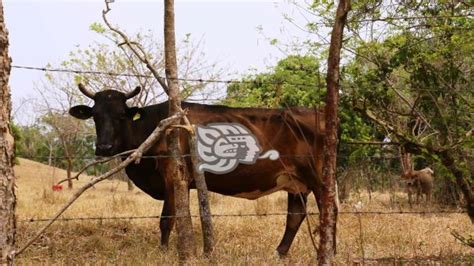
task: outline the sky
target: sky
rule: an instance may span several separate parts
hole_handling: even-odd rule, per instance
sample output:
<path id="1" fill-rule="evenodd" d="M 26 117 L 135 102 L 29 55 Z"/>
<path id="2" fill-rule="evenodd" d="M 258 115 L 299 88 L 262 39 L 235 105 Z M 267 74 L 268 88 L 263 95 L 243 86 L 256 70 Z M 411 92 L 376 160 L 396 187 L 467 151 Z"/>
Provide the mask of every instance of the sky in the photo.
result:
<path id="1" fill-rule="evenodd" d="M 244 73 L 249 69 L 263 70 L 285 56 L 281 51 L 269 43 L 268 37 L 282 39 L 291 37 L 283 30 L 285 23 L 283 16 L 291 6 L 283 1 L 235 1 L 223 0 L 207 1 L 175 0 L 176 37 L 178 41 L 190 32 L 194 38 L 203 40 L 204 50 L 210 61 L 219 61 L 231 78 L 235 78 L 232 73 Z M 10 45 L 9 50 L 13 65 L 44 67 L 48 64 L 55 66 L 67 58 L 69 52 L 79 47 L 85 47 L 95 42 L 108 42 L 104 38 L 88 29 L 93 22 L 102 22 L 101 13 L 105 4 L 100 0 L 44 0 L 4 0 L 5 21 L 9 32 Z M 163 1 L 117 0 L 111 4 L 112 11 L 108 15 L 109 21 L 130 33 L 151 29 L 157 37 L 163 35 Z M 34 115 L 28 114 L 29 102 L 25 101 L 26 98 L 36 97 L 34 87 L 44 76 L 43 72 L 15 69 L 11 71 L 10 83 L 12 94 L 14 120 L 20 123 L 31 123 Z M 256 29 L 263 28 L 263 34 Z M 224 73 L 223 79 L 227 78 Z"/>

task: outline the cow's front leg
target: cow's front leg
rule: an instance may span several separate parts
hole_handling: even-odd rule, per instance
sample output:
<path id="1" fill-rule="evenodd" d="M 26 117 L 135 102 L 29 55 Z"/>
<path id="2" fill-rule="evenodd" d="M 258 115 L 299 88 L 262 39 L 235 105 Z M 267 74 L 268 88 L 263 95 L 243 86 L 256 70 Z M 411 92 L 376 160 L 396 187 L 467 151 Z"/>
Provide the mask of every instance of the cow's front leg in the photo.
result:
<path id="1" fill-rule="evenodd" d="M 285 232 L 282 240 L 277 249 L 278 253 L 282 256 L 287 254 L 289 249 L 300 226 L 302 222 L 306 216 L 306 210 L 307 194 L 296 194 L 288 193 L 288 210 L 286 226 Z"/>
<path id="2" fill-rule="evenodd" d="M 172 193 L 166 193 L 167 195 L 166 195 L 161 215 L 160 223 L 161 239 L 161 245 L 166 248 L 168 246 L 169 240 L 170 235 L 175 223 L 175 212 L 174 193 L 170 192 Z"/>
<path id="3" fill-rule="evenodd" d="M 172 164 L 170 163 L 169 158 L 161 159 L 157 164 L 157 169 L 164 181 L 165 190 L 164 195 L 164 203 L 162 211 L 162 216 L 160 220 L 161 239 L 161 243 L 162 247 L 167 247 L 169 242 L 169 238 L 172 230 L 174 226 L 176 219 L 175 214 L 176 216 L 175 197 L 174 192 L 173 181 L 172 177 L 169 173 L 173 173 L 173 169 L 171 169 Z"/>

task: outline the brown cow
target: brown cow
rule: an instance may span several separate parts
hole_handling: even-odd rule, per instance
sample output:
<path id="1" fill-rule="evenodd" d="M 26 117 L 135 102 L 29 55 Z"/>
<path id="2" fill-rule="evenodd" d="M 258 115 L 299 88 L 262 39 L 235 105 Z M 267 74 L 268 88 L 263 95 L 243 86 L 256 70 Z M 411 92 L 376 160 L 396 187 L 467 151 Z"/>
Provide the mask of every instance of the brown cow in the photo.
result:
<path id="1" fill-rule="evenodd" d="M 416 193 L 416 202 L 418 205 L 423 194 L 425 194 L 426 202 L 430 202 L 431 201 L 433 186 L 433 175 L 434 173 L 432 169 L 428 167 L 420 170 L 413 170 L 402 174 L 402 179 L 404 179 L 407 186 L 407 190 L 408 198 L 410 206 L 412 205 L 412 194 Z"/>
<path id="2" fill-rule="evenodd" d="M 205 178 L 209 190 L 220 194 L 249 199 L 255 199 L 281 190 L 288 191 L 288 212 L 285 232 L 282 240 L 277 249 L 280 255 L 286 254 L 305 216 L 307 196 L 313 191 L 319 204 L 319 191 L 321 187 L 324 121 L 323 112 L 305 108 L 275 109 L 251 108 L 231 108 L 222 106 L 195 104 L 182 102 L 183 108 L 188 109 L 188 118 L 192 124 L 205 126 L 211 123 L 221 122 L 239 123 L 251 131 L 259 143 L 263 151 L 276 150 L 281 154 L 278 160 L 261 159 L 252 164 L 240 164 L 233 171 L 223 174 L 205 172 Z M 126 106 L 126 100 L 138 94 L 140 90 L 139 86 L 133 92 L 125 94 L 114 90 L 107 90 L 95 93 L 90 92 L 81 84 L 78 89 L 94 101 L 94 106 L 90 107 L 82 105 L 71 108 L 69 112 L 73 116 L 80 119 L 94 118 L 97 136 L 96 147 L 96 156 L 111 156 L 124 151 L 137 148 L 152 132 L 160 120 L 168 117 L 168 102 L 139 108 Z M 174 193 L 171 176 L 167 169 L 169 159 L 164 136 L 146 155 L 165 155 L 155 158 L 143 158 L 139 164 L 131 164 L 126 169 L 127 175 L 139 188 L 154 198 L 164 202 L 160 224 L 162 245 L 167 246 L 170 233 L 175 221 Z M 185 150 L 188 170 L 192 167 L 188 149 L 186 132 L 181 132 L 181 143 Z M 189 175 L 193 181 L 193 171 L 188 171 Z M 194 182 L 190 182 L 190 188 L 195 188 Z"/>

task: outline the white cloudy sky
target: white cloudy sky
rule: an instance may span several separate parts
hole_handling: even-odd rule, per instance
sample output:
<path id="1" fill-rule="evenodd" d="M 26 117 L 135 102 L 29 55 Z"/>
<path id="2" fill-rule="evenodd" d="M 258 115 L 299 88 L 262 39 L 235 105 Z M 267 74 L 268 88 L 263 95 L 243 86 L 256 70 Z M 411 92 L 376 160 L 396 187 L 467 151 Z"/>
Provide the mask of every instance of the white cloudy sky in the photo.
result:
<path id="1" fill-rule="evenodd" d="M 205 51 L 210 60 L 221 62 L 229 76 L 237 72 L 242 73 L 251 68 L 262 70 L 286 55 L 271 45 L 265 37 L 277 37 L 282 40 L 288 40 L 304 34 L 296 29 L 288 29 L 289 25 L 283 18 L 283 13 L 291 13 L 292 6 L 285 1 L 231 1 L 227 0 L 213 1 L 188 0 L 184 1 L 176 0 L 175 4 L 177 40 L 189 32 L 197 39 L 203 39 Z M 101 15 L 104 5 L 102 0 L 45 0 L 4 0 L 5 17 L 10 39 L 10 54 L 14 65 L 35 66 L 43 67 L 49 63 L 54 65 L 66 59 L 69 52 L 75 49 L 77 45 L 84 47 L 94 42 L 107 40 L 88 29 L 93 22 L 102 22 Z M 115 0 L 108 18 L 127 32 L 135 32 L 151 29 L 160 37 L 163 30 L 163 1 Z M 28 103 L 20 107 L 20 101 L 35 94 L 33 88 L 45 73 L 13 69 L 11 75 L 10 83 L 12 92 L 15 115 L 19 122 L 28 123 L 28 117 L 20 119 L 22 110 L 26 112 Z M 264 36 L 256 29 L 261 26 L 263 28 Z"/>

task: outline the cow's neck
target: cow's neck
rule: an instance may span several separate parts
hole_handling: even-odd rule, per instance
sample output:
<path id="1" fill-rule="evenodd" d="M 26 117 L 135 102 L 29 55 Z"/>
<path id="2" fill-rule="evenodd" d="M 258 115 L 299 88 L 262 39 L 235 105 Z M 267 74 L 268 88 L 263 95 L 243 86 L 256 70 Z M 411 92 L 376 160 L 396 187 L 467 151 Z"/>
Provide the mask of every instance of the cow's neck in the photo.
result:
<path id="1" fill-rule="evenodd" d="M 125 150 L 129 150 L 138 148 L 140 144 L 144 142 L 153 131 L 161 120 L 167 118 L 167 110 L 168 106 L 167 102 L 164 103 L 147 106 L 143 108 L 143 120 L 135 121 L 129 121 L 125 129 L 125 139 L 127 139 L 126 148 Z"/>

